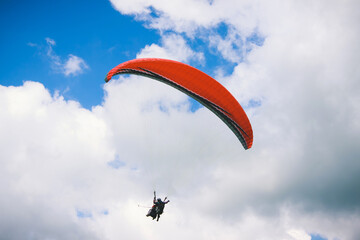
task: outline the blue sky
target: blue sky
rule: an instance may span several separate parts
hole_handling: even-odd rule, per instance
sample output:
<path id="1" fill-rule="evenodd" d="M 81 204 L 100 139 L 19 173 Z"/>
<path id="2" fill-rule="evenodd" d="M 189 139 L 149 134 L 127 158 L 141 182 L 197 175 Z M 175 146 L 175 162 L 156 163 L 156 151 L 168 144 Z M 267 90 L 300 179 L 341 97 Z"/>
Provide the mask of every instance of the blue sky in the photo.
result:
<path id="1" fill-rule="evenodd" d="M 1 50 L 0 63 L 3 66 L 0 71 L 0 84 L 7 86 L 13 85 L 18 86 L 27 80 L 42 82 L 51 92 L 59 91 L 66 99 L 78 101 L 84 107 L 89 109 L 93 106 L 101 103 L 103 96 L 102 86 L 104 77 L 109 70 L 120 63 L 135 58 L 138 52 L 147 45 L 160 43 L 161 38 L 159 30 L 149 28 L 145 26 L 146 21 L 136 21 L 133 16 L 122 15 L 115 11 L 110 2 L 97 0 L 85 1 L 58 1 L 52 2 L 36 0 L 19 2 L 3 1 L 1 5 L 1 38 L 0 46 Z M 236 64 L 223 58 L 214 47 L 207 47 L 206 32 L 197 38 L 189 39 L 186 35 L 182 34 L 192 49 L 202 52 L 206 58 L 202 61 L 194 61 L 188 62 L 211 75 L 221 67 L 225 74 L 230 74 Z M 51 39 L 56 43 L 51 47 L 54 55 L 58 57 L 63 65 L 71 55 L 77 56 L 83 60 L 87 66 L 81 73 L 66 75 L 60 71 L 53 68 L 53 60 L 46 54 L 50 46 L 45 39 Z M 228 34 L 228 24 L 220 23 L 211 30 L 223 38 Z M 261 46 L 265 39 L 255 32 L 244 41 Z M 239 51 L 244 43 L 239 39 L 239 45 L 233 44 L 234 50 Z M 198 108 L 197 104 L 193 103 L 193 107 Z M 168 34 L 174 31 L 166 30 Z"/>
<path id="2" fill-rule="evenodd" d="M 7 86 L 13 85 L 17 86 L 28 80 L 41 82 L 53 92 L 58 89 L 67 99 L 73 99 L 80 102 L 84 107 L 88 108 L 101 103 L 103 96 L 102 84 L 106 73 L 113 67 L 124 61 L 135 58 L 138 51 L 146 45 L 158 41 L 159 37 L 155 30 L 146 29 L 141 22 L 137 22 L 131 17 L 122 15 L 113 9 L 110 2 L 93 0 L 89 1 L 37 1 L 24 1 L 15 3 L 11 1 L 2 1 L 0 11 L 1 32 L 0 49 L 1 53 L 0 60 L 1 67 L 0 72 L 0 84 Z M 67 76 L 51 69 L 51 59 L 46 55 L 47 47 L 46 38 L 53 39 L 57 44 L 52 48 L 55 54 L 65 61 L 70 53 L 79 57 L 85 61 L 89 68 L 80 74 Z"/>
<path id="3" fill-rule="evenodd" d="M 223 239 L 358 240 L 360 236 L 360 168 L 359 159 L 360 125 L 359 84 L 360 40 L 359 1 L 311 1 L 283 0 L 278 1 L 228 0 L 163 0 L 17 1 L 3 0 L 0 7 L 0 191 L 6 197 L 0 199 L 0 239 L 196 239 Z M 249 150 L 244 150 L 230 130 L 213 114 L 178 91 L 158 82 L 135 76 L 122 76 L 105 84 L 104 77 L 111 68 L 125 61 L 140 57 L 160 57 L 174 59 L 192 65 L 212 76 L 225 86 L 242 105 L 251 122 L 254 133 L 254 146 Z M 162 198 L 167 195 L 171 201 L 158 225 L 144 217 L 147 211 L 136 206 L 151 204 L 154 188 Z"/>

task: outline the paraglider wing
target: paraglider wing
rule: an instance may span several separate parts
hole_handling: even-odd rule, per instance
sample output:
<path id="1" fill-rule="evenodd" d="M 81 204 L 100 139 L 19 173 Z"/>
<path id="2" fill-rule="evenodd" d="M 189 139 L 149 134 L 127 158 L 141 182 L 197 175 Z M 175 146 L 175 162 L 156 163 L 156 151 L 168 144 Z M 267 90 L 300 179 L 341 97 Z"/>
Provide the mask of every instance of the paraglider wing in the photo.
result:
<path id="1" fill-rule="evenodd" d="M 144 58 L 127 61 L 110 70 L 105 79 L 107 83 L 114 75 L 123 74 L 134 74 L 149 77 L 169 85 L 183 92 L 196 100 L 213 112 L 231 129 L 240 141 L 245 149 L 251 148 L 253 140 L 253 134 L 251 125 L 247 116 L 243 109 L 238 102 L 227 89 L 214 79 L 203 72 L 195 68 L 180 62 L 165 59 L 151 58 Z"/>

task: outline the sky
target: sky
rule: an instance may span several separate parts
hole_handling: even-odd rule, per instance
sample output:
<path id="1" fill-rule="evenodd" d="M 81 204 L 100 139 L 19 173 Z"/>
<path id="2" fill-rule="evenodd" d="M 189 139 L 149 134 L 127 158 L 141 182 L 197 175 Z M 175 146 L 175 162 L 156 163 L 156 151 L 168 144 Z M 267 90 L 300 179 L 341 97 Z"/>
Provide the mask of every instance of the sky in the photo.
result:
<path id="1" fill-rule="evenodd" d="M 360 3 L 355 0 L 338 1 L 252 0 L 166 0 L 16 1 L 5 0 L 0 2 L 0 164 L 0 239 L 175 239 L 354 240 L 360 239 L 360 136 L 360 45 Z M 242 105 L 250 120 L 255 135 L 252 149 L 244 150 L 234 134 L 211 112 L 182 93 L 164 84 L 143 77 L 122 75 L 105 84 L 104 79 L 108 71 L 123 61 L 145 57 L 159 57 L 180 61 L 200 69 L 223 84 Z M 168 196 L 170 201 L 158 223 L 146 217 L 147 207 L 151 206 L 154 189 L 161 198 Z"/>

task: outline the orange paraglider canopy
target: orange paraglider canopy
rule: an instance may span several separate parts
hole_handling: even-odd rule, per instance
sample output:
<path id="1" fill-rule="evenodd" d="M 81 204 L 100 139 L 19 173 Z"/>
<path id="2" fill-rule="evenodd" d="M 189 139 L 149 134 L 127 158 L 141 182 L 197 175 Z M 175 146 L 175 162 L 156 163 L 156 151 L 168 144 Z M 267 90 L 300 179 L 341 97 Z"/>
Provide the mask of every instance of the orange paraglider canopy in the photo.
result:
<path id="1" fill-rule="evenodd" d="M 216 114 L 219 118 L 223 120 L 234 133 L 240 141 L 245 149 L 251 148 L 253 141 L 253 134 L 251 125 L 245 112 L 238 102 L 227 89 L 214 79 L 203 72 L 195 68 L 183 63 L 171 60 L 154 58 L 144 58 L 131 60 L 123 63 L 110 70 L 105 79 L 107 83 L 114 75 L 121 74 L 134 74 L 149 77 L 167 84 L 185 93 L 199 102 Z"/>

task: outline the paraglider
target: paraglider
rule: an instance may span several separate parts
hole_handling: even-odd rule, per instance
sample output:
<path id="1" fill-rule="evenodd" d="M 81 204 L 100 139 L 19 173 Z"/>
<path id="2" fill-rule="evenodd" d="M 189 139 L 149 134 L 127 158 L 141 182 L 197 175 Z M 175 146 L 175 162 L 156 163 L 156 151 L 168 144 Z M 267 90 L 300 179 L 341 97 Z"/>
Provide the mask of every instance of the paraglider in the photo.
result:
<path id="1" fill-rule="evenodd" d="M 146 216 L 149 217 L 149 216 L 152 217 L 153 221 L 156 217 L 157 219 L 158 222 L 160 217 L 160 216 L 163 212 L 166 204 L 170 202 L 171 201 L 166 199 L 168 198 L 166 196 L 163 202 L 161 199 L 161 198 L 156 199 L 156 193 L 154 190 L 154 195 L 153 204 L 154 204 L 151 209 L 150 208 Z"/>
<path id="2" fill-rule="evenodd" d="M 171 60 L 154 58 L 144 58 L 140 59 L 136 59 L 125 62 L 113 68 L 106 76 L 105 81 L 108 82 L 114 75 L 123 74 L 134 74 L 148 77 L 159 81 L 169 85 L 183 92 L 196 100 L 213 112 L 230 128 L 239 140 L 245 149 L 251 148 L 253 141 L 253 134 L 250 122 L 245 112 L 238 102 L 227 89 L 214 79 L 203 72 L 195 68 L 183 63 Z"/>

